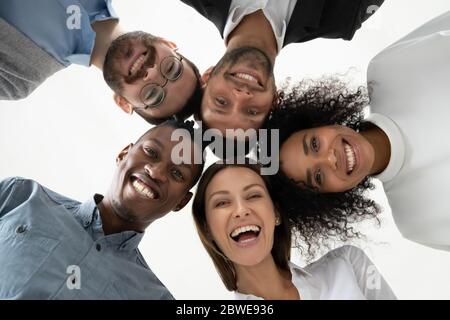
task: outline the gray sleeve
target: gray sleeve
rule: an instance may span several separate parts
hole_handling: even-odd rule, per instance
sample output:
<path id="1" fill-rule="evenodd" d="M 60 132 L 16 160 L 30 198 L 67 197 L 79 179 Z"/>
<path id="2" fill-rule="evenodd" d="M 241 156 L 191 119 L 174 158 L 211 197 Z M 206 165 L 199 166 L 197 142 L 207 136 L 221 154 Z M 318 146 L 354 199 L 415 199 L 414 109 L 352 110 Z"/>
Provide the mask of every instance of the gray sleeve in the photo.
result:
<path id="1" fill-rule="evenodd" d="M 6 21 L 0 17 L 0 100 L 17 100 L 25 98 L 50 76 L 65 67 L 43 50 L 26 36 L 6 22 Z"/>

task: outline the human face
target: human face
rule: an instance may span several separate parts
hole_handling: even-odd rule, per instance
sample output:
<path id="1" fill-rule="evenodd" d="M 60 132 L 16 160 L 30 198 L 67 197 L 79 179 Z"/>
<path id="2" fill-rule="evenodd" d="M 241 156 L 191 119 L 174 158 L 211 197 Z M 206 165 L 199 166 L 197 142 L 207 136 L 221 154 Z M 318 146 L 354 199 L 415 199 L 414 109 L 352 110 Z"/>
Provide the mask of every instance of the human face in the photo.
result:
<path id="1" fill-rule="evenodd" d="M 265 184 L 261 177 L 251 169 L 242 167 L 230 167 L 220 171 L 212 178 L 205 191 L 205 207 L 207 226 L 212 237 L 225 256 L 238 265 L 250 266 L 256 265 L 270 256 L 274 239 L 275 217 L 275 209 Z"/>
<path id="2" fill-rule="evenodd" d="M 359 184 L 365 177 L 369 175 L 375 159 L 373 146 L 362 135 L 347 127 L 339 125 L 326 126 L 299 131 L 290 136 L 282 146 L 280 152 L 280 164 L 283 171 L 287 176 L 312 188 L 316 189 L 320 192 L 342 192 L 351 189 Z"/>
<path id="3" fill-rule="evenodd" d="M 198 72 L 190 62 L 177 53 L 176 45 L 164 39 L 155 39 L 142 34 L 130 38 L 120 39 L 120 44 L 116 45 L 112 55 L 113 63 L 104 65 L 112 65 L 112 70 L 104 70 L 105 73 L 117 72 L 120 76 L 121 82 L 121 91 L 119 94 L 129 106 L 130 109 L 139 110 L 139 114 L 146 118 L 147 116 L 153 118 L 167 118 L 179 112 L 193 93 L 199 80 Z M 141 98 L 145 88 L 151 84 L 163 87 L 164 97 L 157 106 L 150 106 Z M 180 65 L 176 60 L 181 61 Z M 170 75 L 166 78 L 164 75 Z M 170 77 L 176 75 L 178 77 Z"/>
<path id="4" fill-rule="evenodd" d="M 204 76 L 206 85 L 201 107 L 201 117 L 208 127 L 219 129 L 225 135 L 225 129 L 230 128 L 247 130 L 251 128 L 256 129 L 260 128 L 269 113 L 275 99 L 275 88 L 273 72 L 273 66 L 269 58 L 263 52 L 255 48 L 247 47 L 236 49 L 226 53 L 213 71 L 207 72 Z"/>
<path id="5" fill-rule="evenodd" d="M 117 213 L 125 220 L 131 222 L 150 223 L 171 211 L 181 209 L 189 200 L 192 195 L 189 190 L 200 169 L 200 165 L 188 164 L 175 165 L 172 160 L 171 155 L 173 147 L 179 142 L 171 140 L 171 134 L 175 129 L 169 126 L 158 126 L 146 133 L 135 145 L 131 145 L 122 151 L 118 158 L 118 165 L 111 189 L 111 199 Z M 199 147 L 192 143 L 192 158 L 190 163 L 194 163 L 193 153 L 199 151 L 193 149 Z"/>

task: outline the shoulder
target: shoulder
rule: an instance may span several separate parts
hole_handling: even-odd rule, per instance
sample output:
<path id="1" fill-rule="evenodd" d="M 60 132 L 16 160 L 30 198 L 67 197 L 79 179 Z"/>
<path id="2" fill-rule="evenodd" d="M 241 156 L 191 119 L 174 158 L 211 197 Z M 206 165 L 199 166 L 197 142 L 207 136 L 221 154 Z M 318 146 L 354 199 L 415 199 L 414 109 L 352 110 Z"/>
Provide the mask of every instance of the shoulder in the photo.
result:
<path id="1" fill-rule="evenodd" d="M 10 177 L 3 179 L 0 183 L 0 189 L 2 193 L 6 190 L 10 190 L 12 192 L 19 189 L 28 188 L 26 187 L 40 186 L 40 184 L 34 180 L 30 179 L 28 179 L 18 176 L 13 176 L 15 177 Z"/>
<path id="2" fill-rule="evenodd" d="M 345 268 L 349 268 L 357 261 L 362 259 L 363 260 L 367 259 L 367 257 L 364 252 L 364 251 L 357 247 L 352 245 L 346 245 L 330 251 L 316 261 L 312 263 L 305 267 L 305 270 L 312 273 L 321 269 L 336 271 L 338 266 Z"/>
<path id="3" fill-rule="evenodd" d="M 17 176 L 15 177 L 10 177 L 5 179 L 0 182 L 0 194 L 2 198 L 10 194 L 14 194 L 14 201 L 24 201 L 36 196 L 40 196 L 44 195 L 44 199 L 45 198 L 57 204 L 64 204 L 69 202 L 80 203 L 76 201 L 66 197 L 49 189 L 38 182 L 34 180 Z"/>

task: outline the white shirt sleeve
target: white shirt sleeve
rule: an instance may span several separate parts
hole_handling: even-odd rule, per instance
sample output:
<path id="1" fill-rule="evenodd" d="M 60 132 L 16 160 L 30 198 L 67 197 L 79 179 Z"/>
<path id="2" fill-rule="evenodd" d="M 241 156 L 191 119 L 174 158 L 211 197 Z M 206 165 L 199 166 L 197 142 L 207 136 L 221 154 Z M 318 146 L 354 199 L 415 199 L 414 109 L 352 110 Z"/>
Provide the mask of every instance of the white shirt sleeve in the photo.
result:
<path id="1" fill-rule="evenodd" d="M 354 246 L 347 245 L 338 249 L 342 257 L 346 259 L 353 269 L 354 274 L 363 295 L 369 300 L 393 300 L 397 299 L 395 295 L 390 287 L 373 263 L 362 250 Z"/>

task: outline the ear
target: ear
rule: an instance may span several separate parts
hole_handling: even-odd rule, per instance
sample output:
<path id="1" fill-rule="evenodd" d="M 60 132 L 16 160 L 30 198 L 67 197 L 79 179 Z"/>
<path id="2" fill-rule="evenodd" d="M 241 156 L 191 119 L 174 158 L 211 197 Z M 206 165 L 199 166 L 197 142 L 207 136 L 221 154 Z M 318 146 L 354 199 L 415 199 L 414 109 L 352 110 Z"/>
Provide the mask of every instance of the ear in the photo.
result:
<path id="1" fill-rule="evenodd" d="M 211 74 L 215 67 L 213 66 L 210 67 L 202 74 L 201 79 L 203 83 L 203 88 L 205 88 L 206 84 L 207 83 L 209 79 Z"/>
<path id="2" fill-rule="evenodd" d="M 175 43 L 164 38 L 160 38 L 160 42 L 166 45 L 170 48 L 177 51 L 178 47 Z"/>
<path id="3" fill-rule="evenodd" d="M 177 212 L 178 211 L 179 211 L 187 205 L 191 198 L 192 198 L 193 194 L 192 192 L 188 192 L 184 197 L 178 204 L 173 211 Z"/>
<path id="4" fill-rule="evenodd" d="M 275 211 L 275 226 L 277 226 L 281 225 L 281 216 L 278 210 L 276 208 Z"/>
<path id="5" fill-rule="evenodd" d="M 131 143 L 123 149 L 118 155 L 116 158 L 116 162 L 117 164 L 121 161 L 122 161 L 125 156 L 129 153 L 129 151 L 133 145 L 133 143 Z"/>
<path id="6" fill-rule="evenodd" d="M 275 90 L 273 99 L 272 103 L 272 107 L 271 109 L 273 110 L 278 108 L 280 104 L 281 101 L 280 100 L 281 98 L 279 92 L 276 90 Z"/>
<path id="7" fill-rule="evenodd" d="M 133 112 L 133 107 L 124 97 L 114 93 L 113 98 L 116 104 L 125 112 L 131 115 Z"/>

